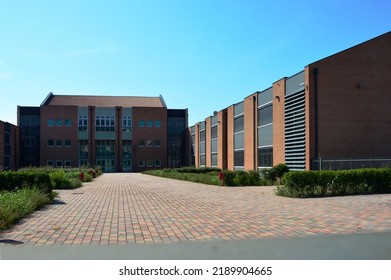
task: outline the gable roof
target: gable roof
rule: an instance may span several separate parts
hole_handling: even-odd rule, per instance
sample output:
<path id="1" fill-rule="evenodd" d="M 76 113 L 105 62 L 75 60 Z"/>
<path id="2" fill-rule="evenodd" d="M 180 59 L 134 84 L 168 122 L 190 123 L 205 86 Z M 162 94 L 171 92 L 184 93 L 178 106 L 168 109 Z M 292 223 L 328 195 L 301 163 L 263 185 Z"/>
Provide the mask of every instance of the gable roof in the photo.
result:
<path id="1" fill-rule="evenodd" d="M 54 105 L 77 106 L 85 106 L 108 107 L 114 107 L 118 106 L 127 107 L 157 107 L 166 108 L 165 102 L 162 96 L 156 97 L 125 96 L 102 96 L 80 95 L 55 95 L 52 93 L 50 93 L 42 103 L 41 106 Z"/>

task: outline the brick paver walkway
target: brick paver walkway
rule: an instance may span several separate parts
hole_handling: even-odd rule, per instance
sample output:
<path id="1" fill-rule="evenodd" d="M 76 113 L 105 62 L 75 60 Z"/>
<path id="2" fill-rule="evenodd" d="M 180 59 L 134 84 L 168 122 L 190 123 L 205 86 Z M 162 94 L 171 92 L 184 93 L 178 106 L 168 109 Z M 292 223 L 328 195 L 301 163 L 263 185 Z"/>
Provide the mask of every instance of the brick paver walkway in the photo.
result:
<path id="1" fill-rule="evenodd" d="M 0 245 L 10 242 L 26 245 L 73 245 L 151 243 L 164 243 L 213 240 L 257 239 L 267 237 L 296 237 L 331 234 L 349 234 L 371 232 L 391 231 L 391 195 L 379 195 L 340 197 L 311 199 L 294 199 L 275 196 L 272 187 L 219 187 L 179 181 L 138 174 L 106 174 L 76 190 L 61 190 L 57 202 L 34 214 L 10 230 L 2 233 L 0 237 Z"/>

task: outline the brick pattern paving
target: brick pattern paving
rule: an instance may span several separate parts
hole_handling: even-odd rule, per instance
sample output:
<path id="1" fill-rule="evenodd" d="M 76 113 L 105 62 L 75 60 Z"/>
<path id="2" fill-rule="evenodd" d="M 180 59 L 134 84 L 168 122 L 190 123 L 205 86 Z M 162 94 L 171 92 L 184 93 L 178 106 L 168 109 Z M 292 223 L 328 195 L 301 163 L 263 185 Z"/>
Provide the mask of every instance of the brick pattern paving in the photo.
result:
<path id="1" fill-rule="evenodd" d="M 35 213 L 10 230 L 2 233 L 0 240 L 10 240 L 25 245 L 83 245 L 140 243 L 140 244 L 219 240 L 256 239 L 268 237 L 296 237 L 331 234 L 349 234 L 371 232 L 391 231 L 391 195 L 377 195 L 306 199 L 294 199 L 275 196 L 272 187 L 218 187 L 160 178 L 139 174 L 106 174 L 76 190 L 61 190 L 57 202 Z"/>

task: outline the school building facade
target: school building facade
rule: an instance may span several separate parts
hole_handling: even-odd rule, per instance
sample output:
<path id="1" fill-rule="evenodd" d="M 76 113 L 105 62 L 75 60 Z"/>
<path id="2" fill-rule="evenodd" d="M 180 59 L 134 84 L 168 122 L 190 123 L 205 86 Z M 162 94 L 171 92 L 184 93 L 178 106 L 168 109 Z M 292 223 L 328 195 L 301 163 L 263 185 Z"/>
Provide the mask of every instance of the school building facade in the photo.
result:
<path id="1" fill-rule="evenodd" d="M 170 167 L 176 167 L 188 165 L 187 121 L 188 117 L 187 109 L 168 109 L 162 96 L 156 97 L 112 96 L 56 95 L 50 93 L 39 107 L 28 107 L 18 106 L 18 126 L 20 130 L 20 166 L 47 166 L 60 167 L 101 166 L 104 172 L 127 172 Z"/>
<path id="2" fill-rule="evenodd" d="M 208 166 L 234 170 L 256 170 L 269 167 L 284 162 L 293 170 L 344 169 L 367 167 L 391 166 L 391 31 L 380 36 L 310 64 L 297 74 L 280 79 L 264 90 L 255 92 L 238 103 L 216 112 L 211 116 L 189 128 L 191 147 L 191 163 L 197 167 Z"/>

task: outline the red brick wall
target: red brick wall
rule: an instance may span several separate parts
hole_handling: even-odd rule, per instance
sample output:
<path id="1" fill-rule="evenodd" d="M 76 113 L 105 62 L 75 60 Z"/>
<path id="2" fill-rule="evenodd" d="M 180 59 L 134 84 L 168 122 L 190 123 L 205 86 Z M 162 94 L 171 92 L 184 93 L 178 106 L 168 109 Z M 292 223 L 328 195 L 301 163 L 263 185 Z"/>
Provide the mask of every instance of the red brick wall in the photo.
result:
<path id="1" fill-rule="evenodd" d="M 54 160 L 54 165 L 56 160 L 71 160 L 71 165 L 75 167 L 78 166 L 78 141 L 77 137 L 78 121 L 78 110 L 77 106 L 41 106 L 41 137 L 40 141 L 41 147 L 41 166 L 46 166 L 48 160 Z M 61 147 L 48 147 L 48 139 L 58 140 L 62 140 L 63 146 Z M 64 142 L 66 139 L 71 141 L 71 147 L 64 147 Z M 70 119 L 71 123 L 70 127 L 66 127 L 64 123 L 65 119 Z M 60 118 L 63 122 L 61 127 L 56 126 L 56 120 Z M 54 126 L 49 127 L 47 123 L 49 119 L 54 120 Z"/>
<path id="2" fill-rule="evenodd" d="M 245 149 L 244 160 L 245 158 L 244 166 L 245 170 L 256 170 L 257 168 L 256 162 L 257 148 L 256 134 L 257 128 L 257 94 L 254 94 L 244 99 L 244 111 L 245 117 L 244 115 L 245 120 L 244 127 L 244 138 L 245 136 L 244 143 Z"/>
<path id="3" fill-rule="evenodd" d="M 234 107 L 232 104 L 231 106 L 227 108 L 227 169 L 232 170 L 234 170 Z"/>
<path id="4" fill-rule="evenodd" d="M 284 78 L 273 84 L 273 165 L 276 165 L 280 163 L 285 163 L 285 123 L 284 119 L 285 93 L 285 78 Z"/>
<path id="5" fill-rule="evenodd" d="M 205 119 L 205 129 L 206 135 L 205 152 L 206 162 L 206 166 L 210 167 L 211 165 L 211 117 L 209 117 Z"/>
<path id="6" fill-rule="evenodd" d="M 390 83 L 391 77 L 391 32 L 384 35 L 322 60 L 309 65 L 308 72 L 309 97 L 313 98 L 315 93 L 313 69 L 317 68 L 318 72 L 318 153 L 322 158 L 379 157 L 391 157 L 391 130 L 389 126 L 391 122 L 391 115 L 390 111 L 391 105 Z M 310 144 L 310 158 L 316 157 L 315 150 L 314 136 L 315 124 L 311 123 L 309 127 L 311 131 Z M 310 112 L 312 119 L 314 117 Z"/>
<path id="7" fill-rule="evenodd" d="M 222 169 L 227 169 L 227 110 L 225 109 L 219 112 L 218 113 L 218 167 Z"/>
<path id="8" fill-rule="evenodd" d="M 133 125 L 132 130 L 132 144 L 133 148 L 132 161 L 132 167 L 133 171 L 141 171 L 147 169 L 151 169 L 151 167 L 139 167 L 139 160 L 149 160 L 161 160 L 161 168 L 167 167 L 167 108 L 133 107 L 132 112 L 132 121 Z M 160 120 L 161 124 L 160 128 L 151 127 L 151 128 L 147 127 L 147 120 Z M 147 140 L 160 140 L 160 147 L 147 147 Z M 139 127 L 137 123 L 141 120 L 145 120 L 145 127 Z M 145 147 L 139 147 L 139 140 L 145 140 Z"/>

